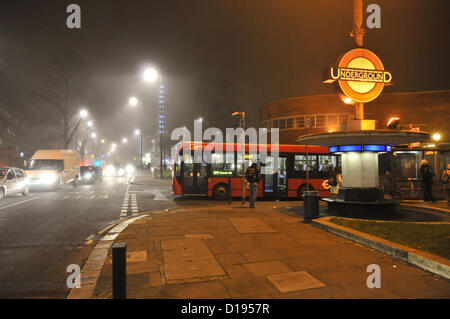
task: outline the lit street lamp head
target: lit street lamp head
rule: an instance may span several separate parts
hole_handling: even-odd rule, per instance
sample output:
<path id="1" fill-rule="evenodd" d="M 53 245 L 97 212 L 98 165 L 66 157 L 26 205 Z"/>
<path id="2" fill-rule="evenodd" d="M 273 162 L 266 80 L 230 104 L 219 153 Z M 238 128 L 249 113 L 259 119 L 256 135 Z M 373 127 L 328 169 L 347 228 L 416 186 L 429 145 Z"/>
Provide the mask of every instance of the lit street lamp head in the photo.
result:
<path id="1" fill-rule="evenodd" d="M 435 133 L 432 135 L 432 139 L 435 141 L 438 141 L 442 138 L 441 137 L 440 133 Z"/>
<path id="2" fill-rule="evenodd" d="M 139 102 L 137 98 L 135 97 L 131 97 L 129 100 L 129 104 L 132 106 L 136 106 L 138 103 Z"/>
<path id="3" fill-rule="evenodd" d="M 79 114 L 80 114 L 81 119 L 82 118 L 85 118 L 88 114 L 87 110 L 83 109 L 82 109 Z"/>
<path id="4" fill-rule="evenodd" d="M 92 127 L 93 126 L 93 122 L 92 121 L 88 121 L 87 124 L 88 127 Z"/>
<path id="5" fill-rule="evenodd" d="M 94 131 L 91 135 L 92 138 L 96 138 L 97 136 L 97 135 Z"/>
<path id="6" fill-rule="evenodd" d="M 136 129 L 134 132 L 135 135 L 139 135 L 140 134 L 140 130 Z"/>
<path id="7" fill-rule="evenodd" d="M 122 141 L 122 143 L 127 143 L 128 142 L 127 138 L 123 138 Z"/>
<path id="8" fill-rule="evenodd" d="M 142 76 L 143 76 L 144 81 L 149 82 L 153 82 L 157 80 L 158 75 L 157 71 L 153 68 L 148 68 L 146 69 L 145 69 Z"/>

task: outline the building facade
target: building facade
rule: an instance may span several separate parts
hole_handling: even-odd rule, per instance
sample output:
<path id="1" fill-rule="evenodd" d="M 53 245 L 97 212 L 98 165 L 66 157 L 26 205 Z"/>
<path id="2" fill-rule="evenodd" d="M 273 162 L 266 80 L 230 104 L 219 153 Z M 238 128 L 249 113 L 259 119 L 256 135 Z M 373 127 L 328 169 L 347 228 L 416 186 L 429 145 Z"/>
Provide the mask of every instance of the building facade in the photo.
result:
<path id="1" fill-rule="evenodd" d="M 337 94 L 296 97 L 272 102 L 260 107 L 260 126 L 268 128 L 269 133 L 271 128 L 279 128 L 279 140 L 281 144 L 296 144 L 297 137 L 308 134 L 342 130 L 346 128 L 346 122 L 354 117 L 354 107 L 344 103 Z M 384 93 L 375 101 L 365 104 L 365 119 L 376 119 L 376 129 L 385 128 L 390 118 L 395 117 L 400 118 L 400 128 L 409 129 L 411 125 L 429 133 L 439 133 L 441 137 L 441 142 L 450 141 L 450 90 L 443 90 L 439 91 L 406 92 L 396 93 Z"/>

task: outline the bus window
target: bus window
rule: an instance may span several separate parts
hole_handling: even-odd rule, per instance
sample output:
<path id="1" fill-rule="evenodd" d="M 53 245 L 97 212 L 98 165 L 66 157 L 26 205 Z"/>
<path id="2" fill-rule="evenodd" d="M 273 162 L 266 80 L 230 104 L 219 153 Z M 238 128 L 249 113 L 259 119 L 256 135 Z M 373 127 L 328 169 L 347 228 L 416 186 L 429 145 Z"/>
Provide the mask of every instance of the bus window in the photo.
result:
<path id="1" fill-rule="evenodd" d="M 234 160 L 234 153 L 228 154 L 215 153 L 211 154 L 211 174 L 214 176 L 226 175 L 225 176 L 233 175 L 235 167 Z"/>
<path id="2" fill-rule="evenodd" d="M 294 162 L 294 170 L 297 172 L 306 172 L 307 165 L 306 160 L 306 155 L 295 155 Z M 308 165 L 310 173 L 318 171 L 317 155 L 308 155 Z"/>

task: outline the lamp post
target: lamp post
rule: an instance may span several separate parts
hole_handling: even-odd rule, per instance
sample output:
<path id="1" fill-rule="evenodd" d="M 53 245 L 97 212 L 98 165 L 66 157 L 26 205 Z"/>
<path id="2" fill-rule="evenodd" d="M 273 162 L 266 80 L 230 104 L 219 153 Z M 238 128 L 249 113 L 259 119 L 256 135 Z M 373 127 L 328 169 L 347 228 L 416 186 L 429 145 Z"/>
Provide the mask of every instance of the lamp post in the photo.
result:
<path id="1" fill-rule="evenodd" d="M 241 115 L 240 124 L 240 125 L 243 129 L 244 138 L 242 143 L 243 153 L 243 173 L 241 181 L 241 203 L 244 204 L 245 202 L 245 174 L 246 170 L 245 159 L 245 112 L 235 112 L 231 115 L 234 116 Z M 231 188 L 229 191 L 231 192 Z"/>
<path id="2" fill-rule="evenodd" d="M 159 77 L 159 82 L 158 99 L 159 103 L 158 129 L 160 140 L 160 179 L 164 178 L 163 177 L 163 138 L 165 122 L 165 111 L 164 113 L 165 105 L 165 96 L 166 88 L 162 81 L 162 76 L 153 68 L 146 68 L 142 74 L 144 81 L 149 82 L 155 82 Z M 142 156 L 141 158 L 141 164 L 142 162 Z"/>

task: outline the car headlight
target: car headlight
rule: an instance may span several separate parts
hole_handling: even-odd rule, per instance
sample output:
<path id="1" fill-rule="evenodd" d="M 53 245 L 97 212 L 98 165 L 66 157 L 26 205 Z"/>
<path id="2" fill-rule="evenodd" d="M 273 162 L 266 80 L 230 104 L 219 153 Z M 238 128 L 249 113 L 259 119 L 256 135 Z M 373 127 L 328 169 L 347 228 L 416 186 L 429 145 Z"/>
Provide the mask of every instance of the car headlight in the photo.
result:
<path id="1" fill-rule="evenodd" d="M 111 165 L 110 165 L 106 167 L 105 170 L 105 174 L 108 176 L 110 176 L 114 174 L 115 170 L 115 168 Z"/>
<path id="2" fill-rule="evenodd" d="M 57 178 L 57 176 L 53 173 L 45 173 L 41 175 L 40 180 L 43 184 L 51 184 L 55 182 Z"/>
<path id="3" fill-rule="evenodd" d="M 85 176 L 86 179 L 91 179 L 92 177 L 92 173 L 86 173 Z"/>
<path id="4" fill-rule="evenodd" d="M 130 174 L 134 172 L 135 170 L 135 168 L 131 165 L 127 165 L 125 169 L 128 174 Z"/>

